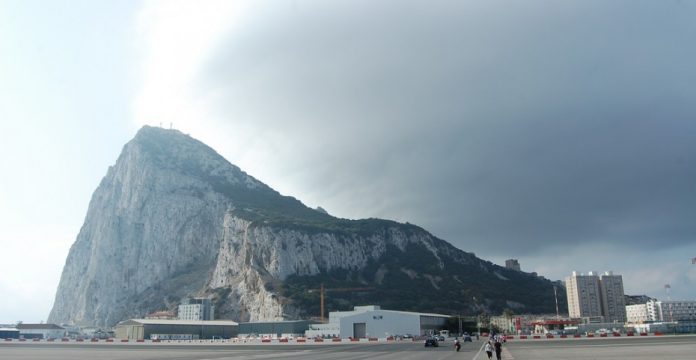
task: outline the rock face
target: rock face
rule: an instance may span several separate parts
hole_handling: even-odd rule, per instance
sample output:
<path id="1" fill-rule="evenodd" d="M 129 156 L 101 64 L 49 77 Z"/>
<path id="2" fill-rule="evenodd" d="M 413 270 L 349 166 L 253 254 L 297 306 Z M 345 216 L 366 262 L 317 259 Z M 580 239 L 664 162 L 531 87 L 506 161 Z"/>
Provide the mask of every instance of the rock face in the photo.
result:
<path id="1" fill-rule="evenodd" d="M 553 308 L 553 288 L 550 282 L 529 274 L 504 269 L 453 247 L 416 226 L 378 219 L 354 220 L 338 219 L 324 212 L 308 208 L 294 198 L 283 196 L 231 164 L 206 145 L 175 130 L 145 127 L 126 146 L 93 195 L 84 224 L 68 255 L 49 320 L 55 323 L 68 322 L 109 327 L 124 319 L 143 316 L 155 310 L 174 309 L 185 296 L 211 296 L 216 304 L 216 317 L 238 320 L 269 320 L 319 315 L 319 294 L 314 290 L 324 283 L 327 288 L 366 287 L 371 289 L 357 292 L 327 292 L 327 309 L 337 310 L 368 303 L 381 304 L 384 308 L 449 313 L 468 313 L 506 308 L 528 312 L 551 312 Z"/>

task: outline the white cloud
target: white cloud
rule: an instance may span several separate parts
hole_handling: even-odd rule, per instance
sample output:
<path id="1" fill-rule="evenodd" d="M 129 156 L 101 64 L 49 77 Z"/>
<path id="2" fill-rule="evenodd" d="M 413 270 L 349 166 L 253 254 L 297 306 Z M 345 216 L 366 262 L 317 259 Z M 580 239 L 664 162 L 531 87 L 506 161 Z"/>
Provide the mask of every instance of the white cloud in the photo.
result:
<path id="1" fill-rule="evenodd" d="M 3 298 L 0 308 L 0 323 L 12 323 L 19 320 L 29 323 L 33 322 L 46 321 L 52 304 L 56 289 L 69 248 L 75 236 L 73 228 L 67 227 L 54 227 L 43 224 L 33 229 L 26 228 L 21 231 L 4 232 L 3 236 L 7 236 L 11 241 L 4 241 L 2 245 L 2 265 L 5 271 L 12 271 L 11 276 L 5 275 L 0 278 L 0 294 L 12 294 Z"/>
<path id="2" fill-rule="evenodd" d="M 689 162 L 692 146 L 686 119 L 691 113 L 692 93 L 679 85 L 690 68 L 682 33 L 671 27 L 690 23 L 688 14 L 676 5 L 629 7 L 624 5 L 556 4 L 545 9 L 556 15 L 539 17 L 539 11 L 501 11 L 499 5 L 417 6 L 394 2 L 365 7 L 366 3 L 301 3 L 304 8 L 286 12 L 285 4 L 250 9 L 250 2 L 166 2 L 147 2 L 138 16 L 144 51 L 143 81 L 134 106 L 136 124 L 169 124 L 204 141 L 241 168 L 280 191 L 341 216 L 358 217 L 378 216 L 413 222 L 482 257 L 501 259 L 506 253 L 519 254 L 524 269 L 558 280 L 574 269 L 583 272 L 613 270 L 624 275 L 627 292 L 658 296 L 665 282 L 673 282 L 674 293 L 693 284 L 694 270 L 671 266 L 674 254 L 648 253 L 640 244 L 659 249 L 663 238 L 674 245 L 693 234 L 689 193 L 694 173 L 678 161 Z M 659 16 L 671 22 L 662 30 L 642 29 L 649 37 L 625 36 L 626 25 Z M 613 13 L 616 7 L 631 13 L 623 17 L 591 16 L 587 22 L 577 22 L 576 7 L 599 14 Z M 649 48 L 662 54 L 654 66 L 645 68 L 634 54 Z M 641 99 L 650 99 L 650 111 L 640 111 Z M 657 97 L 654 88 L 664 88 L 664 94 Z M 618 246 L 596 247 L 611 242 Z"/>
<path id="3" fill-rule="evenodd" d="M 200 67 L 222 36 L 234 28 L 242 16 L 247 3 L 240 1 L 196 1 L 179 0 L 175 1 L 147 1 L 137 16 L 137 23 L 144 60 L 141 70 L 142 84 L 134 105 L 134 118 L 137 126 L 148 124 L 168 126 L 172 122 L 175 126 L 190 130 L 195 129 L 199 122 L 205 121 L 207 112 L 206 100 L 197 94 L 194 90 L 195 77 Z"/>

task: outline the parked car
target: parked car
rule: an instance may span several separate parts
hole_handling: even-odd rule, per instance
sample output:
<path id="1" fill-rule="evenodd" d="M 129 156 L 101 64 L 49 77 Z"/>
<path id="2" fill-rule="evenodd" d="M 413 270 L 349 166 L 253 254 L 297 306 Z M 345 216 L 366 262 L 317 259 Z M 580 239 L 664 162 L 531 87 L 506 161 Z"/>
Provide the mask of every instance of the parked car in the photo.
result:
<path id="1" fill-rule="evenodd" d="M 430 337 L 425 340 L 425 345 L 423 346 L 427 347 L 431 346 L 432 347 L 439 347 L 439 343 L 436 337 Z"/>

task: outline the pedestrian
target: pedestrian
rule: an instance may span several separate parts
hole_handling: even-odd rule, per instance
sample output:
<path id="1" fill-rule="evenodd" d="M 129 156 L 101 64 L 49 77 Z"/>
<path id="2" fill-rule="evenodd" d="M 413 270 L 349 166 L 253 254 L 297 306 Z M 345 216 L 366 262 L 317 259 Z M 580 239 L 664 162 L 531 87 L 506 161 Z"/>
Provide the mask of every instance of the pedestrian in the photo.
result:
<path id="1" fill-rule="evenodd" d="M 501 360 L 501 356 L 502 344 L 498 341 L 496 341 L 494 345 L 495 349 L 496 355 L 497 360 Z"/>
<path id="2" fill-rule="evenodd" d="M 488 341 L 485 346 L 485 350 L 487 354 L 489 360 L 492 360 L 492 353 L 493 349 L 491 345 L 490 341 Z"/>

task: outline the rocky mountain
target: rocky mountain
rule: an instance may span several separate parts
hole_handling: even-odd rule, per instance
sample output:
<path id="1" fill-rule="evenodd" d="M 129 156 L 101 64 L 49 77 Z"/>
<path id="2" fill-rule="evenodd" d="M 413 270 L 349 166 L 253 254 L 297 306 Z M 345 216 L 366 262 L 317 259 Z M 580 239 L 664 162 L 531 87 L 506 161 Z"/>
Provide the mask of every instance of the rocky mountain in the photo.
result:
<path id="1" fill-rule="evenodd" d="M 554 312 L 553 286 L 551 282 L 527 273 L 505 269 L 456 248 L 417 226 L 378 219 L 350 220 L 333 217 L 321 209 L 310 209 L 294 198 L 282 195 L 228 162 L 207 145 L 177 131 L 145 126 L 124 148 L 115 165 L 110 168 L 93 195 L 84 223 L 67 257 L 49 321 L 108 326 L 130 317 L 141 317 L 154 310 L 173 309 L 187 296 L 211 296 L 216 304 L 216 317 L 246 321 L 317 316 L 319 312 L 319 293 L 313 290 L 323 284 L 327 289 L 359 287 L 369 289 L 361 291 L 327 291 L 327 310 L 343 310 L 359 304 L 377 304 L 389 309 L 464 314 L 501 311 L 506 307 L 515 312 Z"/>

